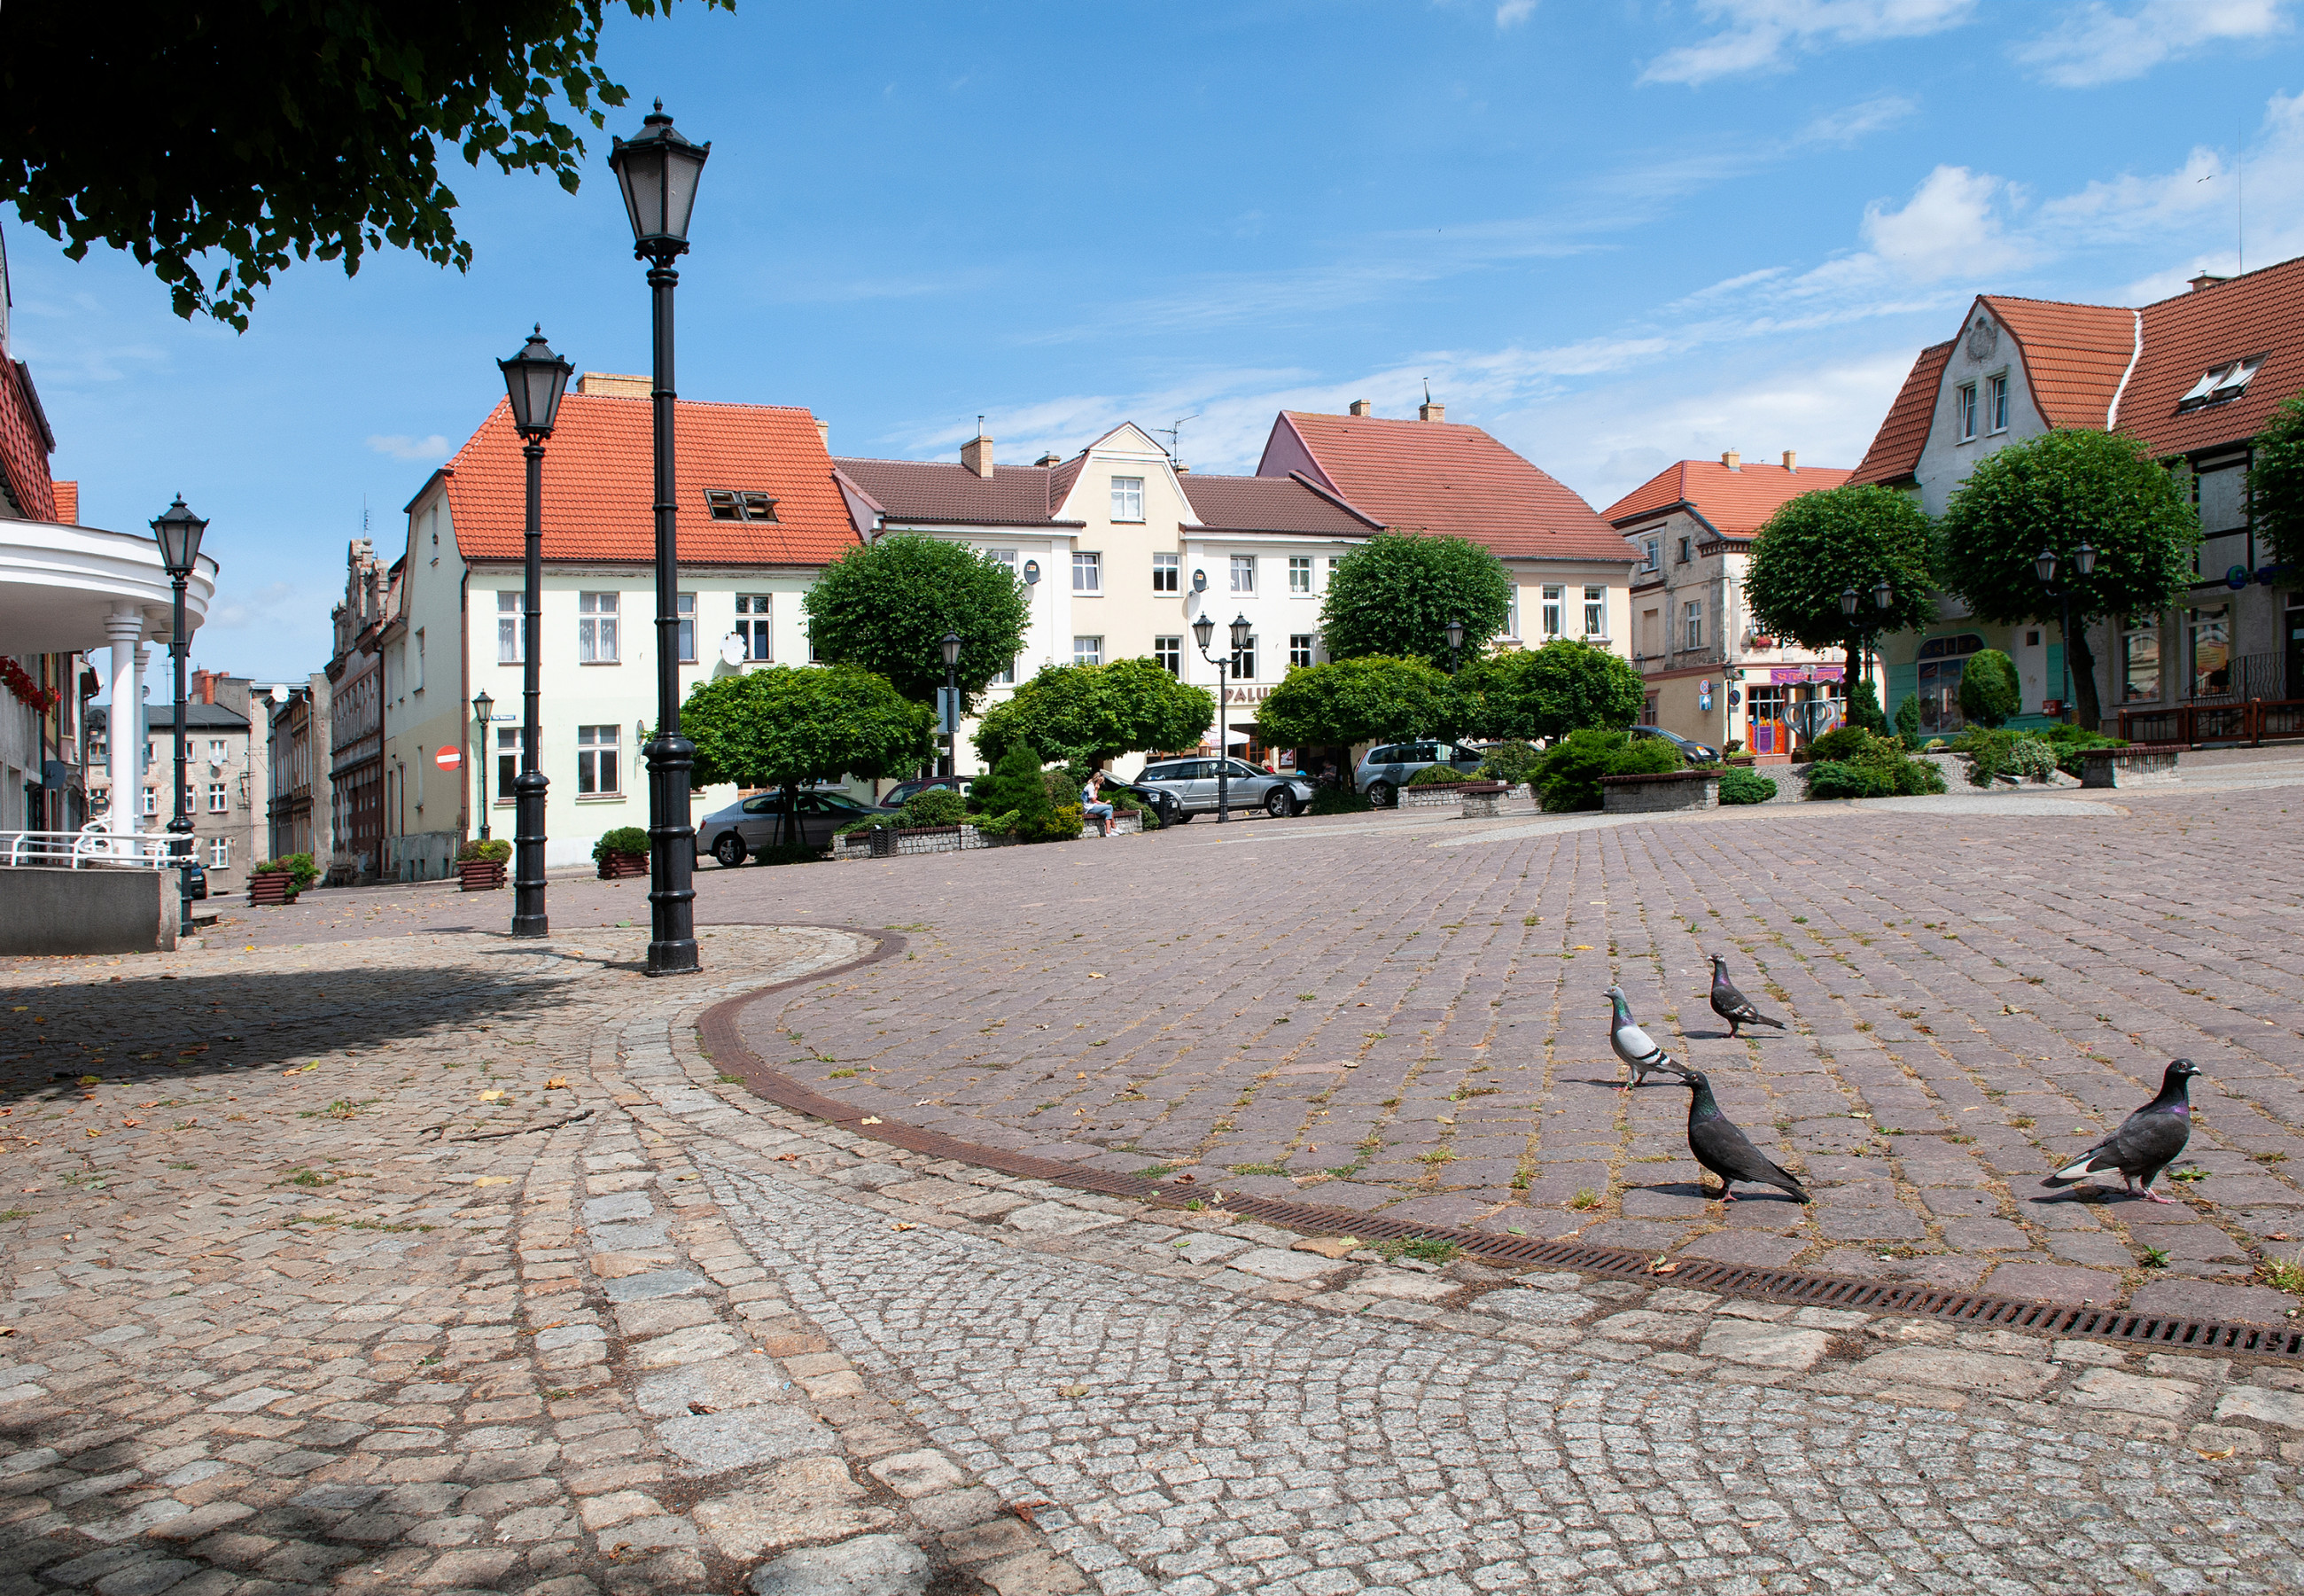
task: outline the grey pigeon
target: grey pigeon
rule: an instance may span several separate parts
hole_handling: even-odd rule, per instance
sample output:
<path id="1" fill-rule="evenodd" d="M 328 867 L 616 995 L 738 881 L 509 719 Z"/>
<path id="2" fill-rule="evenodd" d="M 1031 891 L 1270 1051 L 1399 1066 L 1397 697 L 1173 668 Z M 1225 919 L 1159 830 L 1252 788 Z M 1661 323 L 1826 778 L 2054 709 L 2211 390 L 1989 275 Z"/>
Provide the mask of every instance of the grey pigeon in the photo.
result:
<path id="1" fill-rule="evenodd" d="M 2121 1172 L 2131 1194 L 2139 1190 L 2151 1201 L 2172 1204 L 2173 1201 L 2150 1190 L 2155 1180 L 2185 1149 L 2190 1130 L 2188 1082 L 2201 1073 L 2190 1060 L 2179 1057 L 2168 1065 L 2158 1095 L 2129 1116 L 2114 1133 L 2040 1183 L 2049 1188 L 2069 1186 L 2094 1173 Z"/>
<path id="2" fill-rule="evenodd" d="M 1724 957 L 1715 955 L 1711 956 L 1713 973 L 1710 1001 L 1714 1012 L 1728 1023 L 1732 1040 L 1740 1036 L 1740 1024 L 1756 1024 L 1784 1029 L 1783 1022 L 1760 1014 L 1728 977 Z"/>
<path id="3" fill-rule="evenodd" d="M 1611 1000 L 1613 1011 L 1611 1041 L 1614 1051 L 1631 1072 L 1621 1089 L 1626 1091 L 1641 1082 L 1651 1071 L 1668 1070 L 1685 1078 L 1690 1072 L 1658 1046 L 1631 1017 L 1625 994 L 1614 984 L 1604 993 Z"/>
<path id="4" fill-rule="evenodd" d="M 1700 1165 L 1718 1176 L 1723 1183 L 1721 1199 L 1724 1202 L 1737 1201 L 1732 1188 L 1733 1182 L 1776 1186 L 1807 1204 L 1810 1200 L 1799 1180 L 1764 1156 L 1739 1127 L 1724 1117 L 1712 1094 L 1707 1076 L 1701 1071 L 1687 1072 L 1683 1082 L 1692 1090 L 1687 1135 L 1691 1152 Z"/>

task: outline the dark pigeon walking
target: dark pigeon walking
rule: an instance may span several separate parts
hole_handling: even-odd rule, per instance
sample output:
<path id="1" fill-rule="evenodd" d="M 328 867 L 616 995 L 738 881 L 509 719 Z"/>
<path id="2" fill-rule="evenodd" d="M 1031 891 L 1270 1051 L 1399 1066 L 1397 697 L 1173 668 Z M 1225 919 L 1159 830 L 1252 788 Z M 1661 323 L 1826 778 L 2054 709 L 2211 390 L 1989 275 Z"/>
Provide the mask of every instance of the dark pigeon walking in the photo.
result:
<path id="1" fill-rule="evenodd" d="M 2040 1184 L 2053 1189 L 2075 1184 L 2092 1173 L 2121 1172 L 2131 1194 L 2139 1191 L 2151 1201 L 2166 1204 L 2175 1201 L 2151 1190 L 2154 1180 L 2185 1150 L 2190 1131 L 2188 1081 L 2201 1073 L 2190 1060 L 2179 1057 L 2168 1065 L 2158 1096 L 2129 1116 L 2115 1133 Z"/>
<path id="2" fill-rule="evenodd" d="M 1722 1201 L 1736 1201 L 1732 1187 L 1734 1182 L 1777 1186 L 1805 1204 L 1811 1200 L 1799 1180 L 1767 1159 L 1721 1111 L 1712 1093 L 1707 1074 L 1700 1071 L 1687 1072 L 1683 1082 L 1692 1090 L 1688 1130 L 1690 1150 L 1699 1164 L 1723 1180 Z"/>
<path id="3" fill-rule="evenodd" d="M 1644 1080 L 1647 1074 L 1658 1070 L 1667 1070 L 1686 1078 L 1688 1070 L 1662 1048 L 1631 1017 L 1627 998 L 1619 987 L 1613 985 L 1604 992 L 1612 1003 L 1611 1046 L 1614 1052 L 1631 1072 L 1620 1089 L 1628 1091 Z"/>
<path id="4" fill-rule="evenodd" d="M 1728 977 L 1724 957 L 1715 955 L 1710 957 L 1714 972 L 1709 1002 L 1715 1013 L 1729 1023 L 1731 1039 L 1739 1037 L 1741 1024 L 1766 1025 L 1781 1030 L 1785 1028 L 1782 1021 L 1761 1014 Z"/>

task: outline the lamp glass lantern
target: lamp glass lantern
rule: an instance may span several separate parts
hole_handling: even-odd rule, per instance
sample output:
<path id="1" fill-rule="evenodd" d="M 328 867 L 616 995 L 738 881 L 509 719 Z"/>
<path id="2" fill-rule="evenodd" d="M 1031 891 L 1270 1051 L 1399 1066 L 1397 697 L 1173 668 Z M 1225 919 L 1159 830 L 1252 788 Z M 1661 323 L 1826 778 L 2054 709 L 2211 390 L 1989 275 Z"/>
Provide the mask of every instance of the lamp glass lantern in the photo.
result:
<path id="1" fill-rule="evenodd" d="M 1461 649 L 1466 629 L 1462 620 L 1457 619 L 1447 624 L 1444 629 L 1447 645 L 1453 652 Z"/>
<path id="2" fill-rule="evenodd" d="M 1190 624 L 1198 648 L 1202 654 L 1206 655 L 1211 645 L 1216 624 L 1208 614 L 1204 613 Z"/>
<path id="3" fill-rule="evenodd" d="M 1872 595 L 1876 607 L 1884 612 L 1892 607 L 1895 595 L 1893 584 L 1884 577 L 1873 589 Z"/>
<path id="4" fill-rule="evenodd" d="M 1244 651 L 1251 645 L 1252 627 L 1242 614 L 1238 615 L 1230 627 L 1230 638 L 1232 649 L 1236 654 Z"/>
<path id="5" fill-rule="evenodd" d="M 194 569 L 208 522 L 193 514 L 179 494 L 166 511 L 150 523 L 156 538 L 164 568 L 172 578 L 180 580 L 189 577 Z"/>
<path id="6" fill-rule="evenodd" d="M 2057 567 L 2057 556 L 2053 549 L 2044 549 L 2036 559 L 2036 570 L 2044 586 L 2053 583 Z"/>
<path id="7" fill-rule="evenodd" d="M 555 424 L 557 410 L 574 367 L 568 361 L 554 352 L 541 335 L 539 324 L 524 347 L 514 357 L 498 361 L 505 380 L 513 425 L 523 439 L 537 439 L 551 436 Z"/>
<path id="8" fill-rule="evenodd" d="M 947 671 L 956 668 L 962 649 L 962 640 L 957 632 L 948 631 L 941 641 L 942 657 Z"/>
<path id="9" fill-rule="evenodd" d="M 2096 564 L 2098 551 L 2084 539 L 2074 552 L 2080 575 L 2084 579 L 2092 575 Z"/>
<path id="10" fill-rule="evenodd" d="M 471 700 L 475 721 L 484 726 L 490 723 L 494 706 L 493 697 L 483 690 Z"/>
<path id="11" fill-rule="evenodd" d="M 634 234 L 637 254 L 644 258 L 667 258 L 686 252 L 688 230 L 702 169 L 708 156 L 709 143 L 696 144 L 679 132 L 657 99 L 654 112 L 644 119 L 644 132 L 633 140 L 614 139 L 609 162 L 617 177 Z"/>
<path id="12" fill-rule="evenodd" d="M 1859 595 L 1853 586 L 1843 590 L 1839 600 L 1841 608 L 1844 617 L 1852 619 L 1857 613 L 1859 603 Z"/>

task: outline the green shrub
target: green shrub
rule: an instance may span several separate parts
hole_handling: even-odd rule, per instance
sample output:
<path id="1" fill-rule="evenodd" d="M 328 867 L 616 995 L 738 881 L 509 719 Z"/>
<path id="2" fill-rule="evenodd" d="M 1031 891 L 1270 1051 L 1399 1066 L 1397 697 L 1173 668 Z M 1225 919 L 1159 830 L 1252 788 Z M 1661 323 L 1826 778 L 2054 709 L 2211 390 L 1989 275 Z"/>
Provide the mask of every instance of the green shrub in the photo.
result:
<path id="1" fill-rule="evenodd" d="M 1004 752 L 990 773 L 975 780 L 966 800 L 969 809 L 993 815 L 1024 810 L 1029 795 L 1038 793 L 1040 803 L 1047 801 L 1038 753 L 1029 746 L 1017 745 Z"/>
<path id="2" fill-rule="evenodd" d="M 995 816 L 983 816 L 977 819 L 974 824 L 980 832 L 995 835 L 1011 835 L 1016 829 L 1017 813 L 1012 810 Z"/>
<path id="3" fill-rule="evenodd" d="M 1808 772 L 1807 797 L 1814 801 L 1893 796 L 1896 792 L 1893 773 L 1871 765 L 1843 761 L 1819 761 L 1811 765 Z"/>
<path id="4" fill-rule="evenodd" d="M 320 872 L 309 853 L 301 853 L 259 862 L 253 869 L 255 874 L 286 873 L 291 876 L 293 890 L 300 892 L 318 879 Z M 501 845 L 509 854 L 509 844 Z"/>
<path id="5" fill-rule="evenodd" d="M 1450 764 L 1434 764 L 1416 772 L 1405 785 L 1410 787 L 1461 784 L 1470 778 Z"/>
<path id="6" fill-rule="evenodd" d="M 2009 750 L 2010 767 L 2021 777 L 2036 782 L 2046 782 L 2056 768 L 2056 750 L 2047 742 L 2036 736 L 2026 736 L 2017 740 Z"/>
<path id="7" fill-rule="evenodd" d="M 596 843 L 591 855 L 597 862 L 612 853 L 647 855 L 649 852 L 649 838 L 647 830 L 637 827 L 623 827 L 608 830 Z"/>
<path id="8" fill-rule="evenodd" d="M 909 828 L 953 826 L 966 818 L 967 804 L 961 794 L 947 787 L 929 787 L 918 792 L 902 806 L 901 825 Z"/>
<path id="9" fill-rule="evenodd" d="M 1774 798 L 1777 791 L 1776 783 L 1771 778 L 1760 777 L 1749 769 L 1739 767 L 1727 769 L 1721 777 L 1718 801 L 1723 804 L 1753 804 L 1766 802 Z"/>
<path id="10" fill-rule="evenodd" d="M 508 839 L 494 838 L 486 840 L 477 839 L 467 840 L 460 848 L 456 856 L 459 862 L 479 861 L 500 862 L 509 860 L 512 851 L 512 843 Z"/>
<path id="11" fill-rule="evenodd" d="M 1020 811 L 1014 832 L 1021 841 L 1030 843 L 1057 842 L 1079 839 L 1083 820 L 1082 807 L 1076 803 L 1049 806 L 1039 817 L 1028 819 Z"/>
<path id="12" fill-rule="evenodd" d="M 1859 726 L 1851 724 L 1842 726 L 1812 741 L 1808 747 L 1813 760 L 1819 761 L 1840 761 L 1861 757 L 1868 753 L 1876 740 L 1875 734 Z"/>
<path id="13" fill-rule="evenodd" d="M 1918 746 L 1921 726 L 1921 712 L 1918 694 L 1910 694 L 1899 704 L 1894 718 L 1896 729 L 1909 748 Z"/>
<path id="14" fill-rule="evenodd" d="M 1888 723 L 1881 709 L 1874 684 L 1868 680 L 1859 680 L 1851 686 L 1848 700 L 1847 723 L 1852 726 L 1884 736 L 1888 732 Z"/>
<path id="15" fill-rule="evenodd" d="M 1373 807 L 1366 794 L 1341 789 L 1323 786 L 1316 789 L 1308 811 L 1313 816 L 1370 812 Z"/>
<path id="16" fill-rule="evenodd" d="M 1944 793 L 1944 777 L 1933 763 L 1907 757 L 1899 742 L 1855 727 L 1842 727 L 1816 741 L 1817 760 L 1807 768 L 1807 796 L 1813 800 L 1881 797 Z"/>
<path id="17" fill-rule="evenodd" d="M 1618 775 L 1667 773 L 1685 768 L 1685 760 L 1677 747 L 1658 738 L 1631 739 L 1625 732 L 1588 728 L 1571 733 L 1545 751 L 1536 775 L 1545 811 L 1554 812 L 1599 809 L 1602 805 L 1601 777 Z"/>
<path id="18" fill-rule="evenodd" d="M 1958 699 L 1963 716 L 1970 722 L 1987 728 L 1997 728 L 2018 713 L 2021 706 L 2020 682 L 2013 663 L 2003 651 L 1987 649 L 1968 658 L 1964 666 Z"/>
<path id="19" fill-rule="evenodd" d="M 1478 773 L 1480 778 L 1499 781 L 1515 786 L 1525 785 L 1532 779 L 1543 759 L 1542 751 L 1528 742 L 1514 740 L 1503 743 L 1489 751 Z"/>

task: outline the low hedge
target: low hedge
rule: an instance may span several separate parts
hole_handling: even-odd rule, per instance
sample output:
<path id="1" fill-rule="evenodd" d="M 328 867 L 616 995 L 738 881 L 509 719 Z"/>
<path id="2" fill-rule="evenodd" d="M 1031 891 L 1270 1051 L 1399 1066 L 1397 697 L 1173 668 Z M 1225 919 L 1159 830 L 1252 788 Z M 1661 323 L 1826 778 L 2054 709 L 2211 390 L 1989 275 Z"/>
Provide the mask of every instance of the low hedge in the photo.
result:
<path id="1" fill-rule="evenodd" d="M 479 861 L 501 862 L 509 860 L 512 852 L 512 843 L 508 839 L 495 838 L 487 840 L 474 839 L 466 841 L 459 849 L 456 858 L 459 863 Z"/>
<path id="2" fill-rule="evenodd" d="M 291 876 L 294 890 L 300 892 L 319 879 L 320 872 L 311 853 L 301 853 L 258 862 L 253 869 L 252 874 L 286 873 Z"/>
<path id="3" fill-rule="evenodd" d="M 1452 765 L 1444 763 L 1428 766 L 1412 775 L 1404 785 L 1410 787 L 1461 784 L 1472 778 Z"/>
<path id="4" fill-rule="evenodd" d="M 1749 769 L 1740 767 L 1732 767 L 1722 772 L 1718 798 L 1722 804 L 1753 804 L 1767 802 L 1776 795 L 1777 786 L 1774 779 L 1758 776 Z"/>
<path id="5" fill-rule="evenodd" d="M 606 831 L 596 843 L 591 855 L 596 862 L 605 860 L 609 854 L 646 855 L 651 851 L 648 833 L 643 828 L 636 827 L 622 827 Z"/>
<path id="6" fill-rule="evenodd" d="M 1817 760 L 1806 768 L 1807 796 L 1810 801 L 1941 794 L 1946 790 L 1943 774 L 1933 763 L 1909 758 L 1897 739 L 1879 736 L 1858 727 L 1842 727 L 1817 740 Z M 1828 752 L 1840 757 L 1823 757 Z"/>
<path id="7" fill-rule="evenodd" d="M 1673 773 L 1688 768 L 1679 748 L 1659 738 L 1632 740 L 1625 731 L 1587 728 L 1570 733 L 1544 752 L 1536 777 L 1544 810 L 1549 812 L 1597 810 L 1603 806 L 1601 778 L 1607 776 Z"/>

